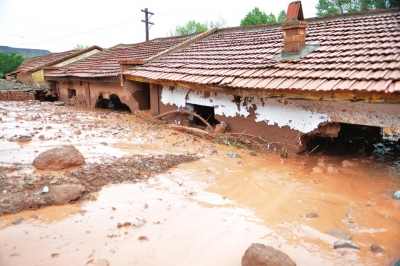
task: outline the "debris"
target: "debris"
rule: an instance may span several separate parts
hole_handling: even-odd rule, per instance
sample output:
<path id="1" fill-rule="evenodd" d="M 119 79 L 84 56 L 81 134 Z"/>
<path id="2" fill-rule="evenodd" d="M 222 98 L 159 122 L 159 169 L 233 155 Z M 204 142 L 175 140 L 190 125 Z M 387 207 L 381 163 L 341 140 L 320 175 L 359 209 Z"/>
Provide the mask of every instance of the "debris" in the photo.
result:
<path id="1" fill-rule="evenodd" d="M 28 180 L 25 180 L 26 184 L 29 185 L 33 185 L 34 183 L 30 180 L 26 179 Z"/>
<path id="2" fill-rule="evenodd" d="M 328 230 L 326 233 L 335 237 L 346 240 L 350 240 L 351 238 L 350 234 L 346 231 L 341 229 L 330 229 L 332 230 Z"/>
<path id="3" fill-rule="evenodd" d="M 52 253 L 51 256 L 52 258 L 60 256 L 59 255 L 59 253 Z"/>
<path id="4" fill-rule="evenodd" d="M 310 213 L 304 214 L 301 216 L 304 218 L 308 218 L 309 219 L 319 217 L 317 213 L 313 212 L 314 213 Z"/>
<path id="5" fill-rule="evenodd" d="M 17 225 L 21 224 L 24 219 L 25 218 L 20 217 L 22 218 L 19 218 L 12 223 L 12 224 Z"/>
<path id="6" fill-rule="evenodd" d="M 241 158 L 241 157 L 238 153 L 234 152 L 231 152 L 227 153 L 228 156 L 232 158 Z"/>
<path id="7" fill-rule="evenodd" d="M 395 191 L 393 195 L 392 198 L 396 200 L 400 200 L 400 191 L 396 191 L 396 193 Z"/>
<path id="8" fill-rule="evenodd" d="M 319 167 L 313 167 L 312 169 L 312 173 L 315 174 L 323 173 L 323 170 Z"/>
<path id="9" fill-rule="evenodd" d="M 370 248 L 372 252 L 379 253 L 380 253 L 384 250 L 378 245 L 376 244 L 372 244 Z"/>
<path id="10" fill-rule="evenodd" d="M 141 236 L 137 238 L 139 239 L 137 240 L 144 241 L 149 241 L 149 238 L 146 236 Z"/>
<path id="11" fill-rule="evenodd" d="M 335 249 L 342 248 L 348 248 L 360 250 L 360 249 L 356 244 L 351 241 L 347 240 L 342 240 L 338 241 L 334 243 L 334 247 Z"/>
<path id="12" fill-rule="evenodd" d="M 248 155 L 253 156 L 257 156 L 257 154 L 253 151 L 248 151 Z"/>
<path id="13" fill-rule="evenodd" d="M 49 191 L 49 187 L 47 186 L 45 186 L 42 191 L 42 193 L 48 193 Z"/>

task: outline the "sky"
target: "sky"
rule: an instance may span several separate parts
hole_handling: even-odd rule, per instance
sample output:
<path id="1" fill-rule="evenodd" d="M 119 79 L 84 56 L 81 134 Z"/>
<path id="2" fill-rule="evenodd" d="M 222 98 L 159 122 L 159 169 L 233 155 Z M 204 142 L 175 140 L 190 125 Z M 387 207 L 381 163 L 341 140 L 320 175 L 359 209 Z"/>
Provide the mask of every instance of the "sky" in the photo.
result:
<path id="1" fill-rule="evenodd" d="M 121 43 L 129 44 L 145 41 L 145 24 L 140 20 L 144 20 L 145 15 L 141 10 L 146 8 L 154 14 L 149 20 L 155 24 L 149 30 L 150 39 L 164 37 L 178 25 L 182 25 L 191 19 L 201 23 L 222 20 L 226 22 L 227 27 L 240 26 L 240 20 L 244 18 L 248 12 L 257 7 L 268 14 L 273 13 L 276 17 L 281 10 L 287 11 L 288 4 L 295 0 L 282 0 L 278 1 L 266 0 L 223 1 L 213 0 L 190 1 L 176 0 L 148 0 L 144 1 L 136 0 L 62 0 L 0 0 L 0 46 L 7 46 L 21 48 L 44 49 L 53 52 L 61 52 L 73 49 L 78 44 L 86 46 L 97 45 L 104 48 L 108 48 Z M 318 0 L 302 0 L 304 18 L 315 17 Z"/>

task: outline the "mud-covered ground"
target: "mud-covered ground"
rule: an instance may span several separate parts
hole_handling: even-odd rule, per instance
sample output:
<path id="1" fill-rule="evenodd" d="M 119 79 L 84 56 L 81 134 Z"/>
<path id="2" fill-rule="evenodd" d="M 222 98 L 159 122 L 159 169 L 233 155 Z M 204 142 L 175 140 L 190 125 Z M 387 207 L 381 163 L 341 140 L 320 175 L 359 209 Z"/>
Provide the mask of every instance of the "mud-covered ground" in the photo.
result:
<path id="1" fill-rule="evenodd" d="M 0 214 L 0 265 L 240 265 L 242 255 L 251 243 L 261 243 L 272 246 L 286 253 L 299 265 L 393 265 L 400 257 L 400 202 L 391 198 L 393 192 L 400 189 L 400 164 L 398 157 L 383 153 L 393 151 L 393 146 L 377 145 L 379 153 L 332 153 L 322 150 L 316 150 L 308 155 L 289 154 L 287 159 L 272 150 L 252 151 L 245 147 L 238 149 L 219 141 L 211 141 L 201 137 L 174 131 L 161 122 L 151 121 L 146 113 L 132 114 L 54 105 L 53 103 L 28 102 L 0 102 Z M 36 170 L 31 164 L 40 153 L 62 145 L 73 145 L 84 155 L 86 163 L 81 166 L 59 171 Z M 79 186 L 85 188 L 65 205 L 57 205 L 57 186 Z M 340 239 L 326 232 L 339 229 L 345 231 L 359 249 L 332 247 Z M 383 251 L 375 252 L 370 249 L 372 244 L 379 245 Z M 47 185 L 49 193 L 41 193 Z"/>

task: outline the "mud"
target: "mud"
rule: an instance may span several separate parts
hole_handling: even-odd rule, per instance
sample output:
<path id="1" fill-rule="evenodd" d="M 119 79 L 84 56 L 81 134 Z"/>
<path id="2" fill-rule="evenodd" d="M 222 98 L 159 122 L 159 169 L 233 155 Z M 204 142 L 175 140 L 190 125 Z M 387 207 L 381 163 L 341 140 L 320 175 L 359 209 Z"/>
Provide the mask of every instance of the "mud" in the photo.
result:
<path id="1" fill-rule="evenodd" d="M 242 256 L 251 243 L 261 243 L 284 252 L 298 265 L 393 265 L 400 257 L 400 202 L 391 198 L 393 192 L 400 189 L 400 164 L 397 157 L 358 154 L 332 154 L 317 150 L 307 156 L 291 154 L 287 159 L 272 150 L 263 153 L 235 147 L 174 131 L 165 127 L 163 123 L 149 122 L 142 118 L 146 113 L 133 114 L 55 106 L 50 103 L 26 102 L 0 102 L 0 141 L 1 185 L 19 182 L 28 193 L 40 192 L 45 185 L 52 186 L 51 181 L 66 185 L 78 183 L 87 187 L 87 191 L 72 204 L 44 207 L 37 210 L 28 210 L 0 216 L 0 265 L 90 265 L 104 259 L 111 265 L 240 265 Z M 64 144 L 75 146 L 85 157 L 86 165 L 64 171 L 37 171 L 30 165 L 38 153 Z M 360 249 L 334 249 L 333 244 L 340 239 L 325 233 L 332 229 L 345 230 Z M 374 253 L 370 248 L 374 243 L 383 248 L 382 253 Z M 32 140 L 24 142 L 15 142 L 22 135 L 30 135 Z M 237 153 L 241 158 L 228 157 L 231 152 Z M 1 201 L 11 192 L 7 192 L 0 195 Z M 318 215 L 308 219 L 310 212 Z M 25 184 L 28 177 L 33 185 Z M 12 224 L 22 217 L 19 224 Z"/>

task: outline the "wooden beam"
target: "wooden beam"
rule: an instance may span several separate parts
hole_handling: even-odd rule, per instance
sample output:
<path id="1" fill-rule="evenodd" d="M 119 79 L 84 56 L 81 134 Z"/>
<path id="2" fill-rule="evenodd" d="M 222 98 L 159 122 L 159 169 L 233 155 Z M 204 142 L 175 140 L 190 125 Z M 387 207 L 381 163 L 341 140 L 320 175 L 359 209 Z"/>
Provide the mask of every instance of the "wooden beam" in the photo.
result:
<path id="1" fill-rule="evenodd" d="M 343 102 L 355 102 L 378 103 L 400 103 L 400 94 L 396 93 L 363 92 L 341 91 L 320 91 L 304 92 L 297 90 L 277 90 L 255 89 L 238 88 L 222 87 L 210 85 L 184 82 L 181 81 L 155 80 L 138 76 L 124 75 L 128 80 L 157 84 L 164 86 L 174 87 L 178 87 L 195 90 L 223 93 L 243 97 L 271 98 L 294 99 L 298 99 L 316 101 Z"/>

